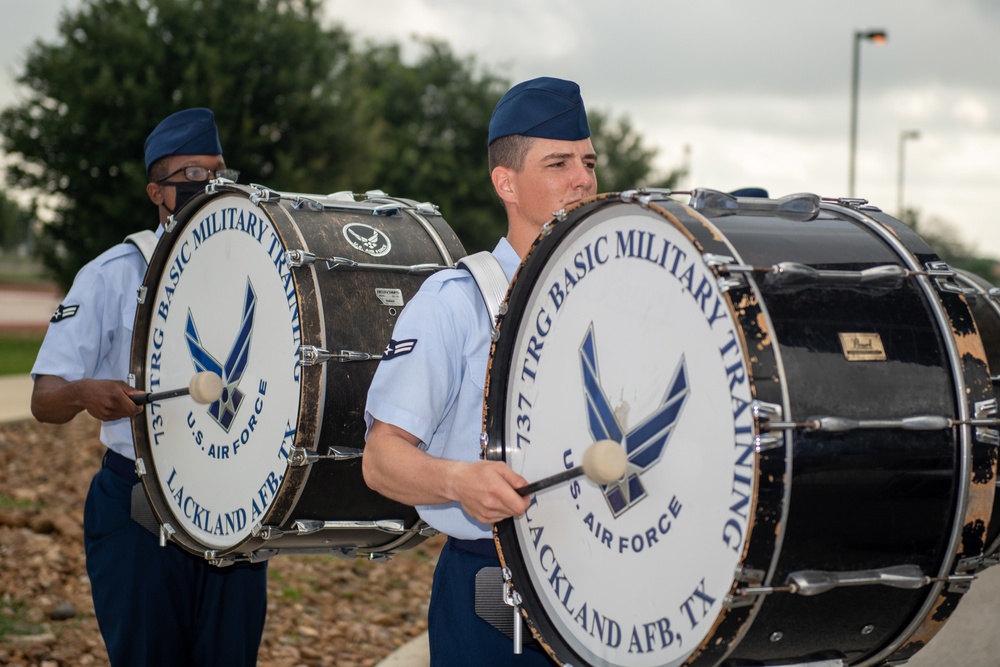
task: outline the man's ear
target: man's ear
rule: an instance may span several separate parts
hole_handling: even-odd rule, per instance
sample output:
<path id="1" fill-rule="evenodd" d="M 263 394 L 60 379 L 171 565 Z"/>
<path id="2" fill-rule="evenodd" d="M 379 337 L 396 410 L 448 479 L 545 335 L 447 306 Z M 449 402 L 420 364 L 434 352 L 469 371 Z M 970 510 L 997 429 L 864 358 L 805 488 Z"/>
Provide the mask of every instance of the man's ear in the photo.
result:
<path id="1" fill-rule="evenodd" d="M 155 183 L 148 183 L 146 187 L 147 195 L 153 204 L 159 206 L 164 203 L 163 193 L 161 187 Z"/>
<path id="2" fill-rule="evenodd" d="M 516 203 L 516 192 L 513 180 L 513 172 L 509 169 L 502 166 L 498 166 L 491 172 L 491 178 L 496 192 L 499 198 L 506 203 Z"/>

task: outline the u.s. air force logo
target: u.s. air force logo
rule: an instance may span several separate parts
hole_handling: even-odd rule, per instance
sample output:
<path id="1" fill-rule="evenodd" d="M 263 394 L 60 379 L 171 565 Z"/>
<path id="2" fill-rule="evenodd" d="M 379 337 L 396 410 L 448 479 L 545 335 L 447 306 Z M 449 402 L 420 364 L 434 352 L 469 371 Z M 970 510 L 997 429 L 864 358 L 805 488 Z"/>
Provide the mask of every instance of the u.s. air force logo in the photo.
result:
<path id="1" fill-rule="evenodd" d="M 208 413 L 228 433 L 245 396 L 238 388 L 248 362 L 257 300 L 251 281 L 248 277 L 241 321 L 235 339 L 224 362 L 219 362 L 202 344 L 192 313 L 188 311 L 185 334 L 194 368 L 199 372 L 206 371 L 214 373 L 222 379 L 223 391 L 219 400 L 209 405 Z"/>
<path id="2" fill-rule="evenodd" d="M 345 238 L 352 247 L 371 256 L 378 257 L 386 255 L 391 249 L 391 241 L 384 233 L 366 224 L 358 223 L 353 223 L 343 226 L 343 234 Z"/>
<path id="3" fill-rule="evenodd" d="M 626 434 L 600 384 L 593 328 L 591 325 L 580 349 L 584 393 L 590 432 L 595 441 L 609 439 L 622 444 L 626 451 L 628 463 L 625 474 L 620 480 L 604 487 L 604 494 L 614 517 L 619 516 L 648 495 L 640 476 L 660 461 L 677 422 L 689 392 L 685 362 L 682 355 L 662 401 L 655 411 Z"/>

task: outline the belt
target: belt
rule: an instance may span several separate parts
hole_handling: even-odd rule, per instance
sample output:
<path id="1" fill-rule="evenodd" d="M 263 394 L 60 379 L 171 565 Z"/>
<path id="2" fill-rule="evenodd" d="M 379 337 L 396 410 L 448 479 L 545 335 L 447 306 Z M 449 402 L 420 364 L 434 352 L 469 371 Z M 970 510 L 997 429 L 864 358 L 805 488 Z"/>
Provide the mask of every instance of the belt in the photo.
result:
<path id="1" fill-rule="evenodd" d="M 465 540 L 449 537 L 448 542 L 455 548 L 477 555 L 491 557 L 498 560 L 497 550 L 493 539 L 486 538 L 475 540 Z"/>
<path id="2" fill-rule="evenodd" d="M 140 481 L 135 468 L 135 461 L 124 456 L 110 449 L 105 452 L 102 465 L 110 470 L 134 483 L 138 483 Z"/>

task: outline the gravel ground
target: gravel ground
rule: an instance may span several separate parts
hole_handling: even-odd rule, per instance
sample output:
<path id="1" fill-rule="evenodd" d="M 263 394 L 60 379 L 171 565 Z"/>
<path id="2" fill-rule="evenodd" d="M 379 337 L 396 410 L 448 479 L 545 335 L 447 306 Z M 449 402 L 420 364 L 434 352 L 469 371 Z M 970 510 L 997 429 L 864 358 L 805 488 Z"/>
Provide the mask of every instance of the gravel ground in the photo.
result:
<path id="1" fill-rule="evenodd" d="M 109 665 L 93 610 L 83 552 L 82 513 L 86 490 L 105 450 L 98 439 L 98 422 L 84 414 L 63 426 L 42 425 L 30 420 L 0 426 L 0 665 L 50 667 Z M 372 666 L 424 630 L 433 569 L 444 539 L 440 535 L 396 556 L 387 563 L 344 560 L 326 556 L 279 556 L 271 561 L 268 574 L 268 614 L 258 664 L 263 667 L 331 666 L 344 667 Z"/>

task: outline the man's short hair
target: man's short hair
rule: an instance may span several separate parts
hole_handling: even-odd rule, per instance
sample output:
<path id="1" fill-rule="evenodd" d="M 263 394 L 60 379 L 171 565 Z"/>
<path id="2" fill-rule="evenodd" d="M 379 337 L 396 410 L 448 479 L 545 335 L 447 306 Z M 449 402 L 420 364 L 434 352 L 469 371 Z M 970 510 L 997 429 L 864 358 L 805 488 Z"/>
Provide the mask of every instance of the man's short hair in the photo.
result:
<path id="1" fill-rule="evenodd" d="M 488 148 L 488 154 L 489 174 L 497 167 L 503 167 L 519 173 L 524 167 L 525 159 L 534 138 L 516 134 L 502 137 L 491 143 Z"/>
<path id="2" fill-rule="evenodd" d="M 150 166 L 148 171 L 149 177 L 149 181 L 154 183 L 168 176 L 167 165 L 168 157 L 161 158 L 153 162 Z"/>

